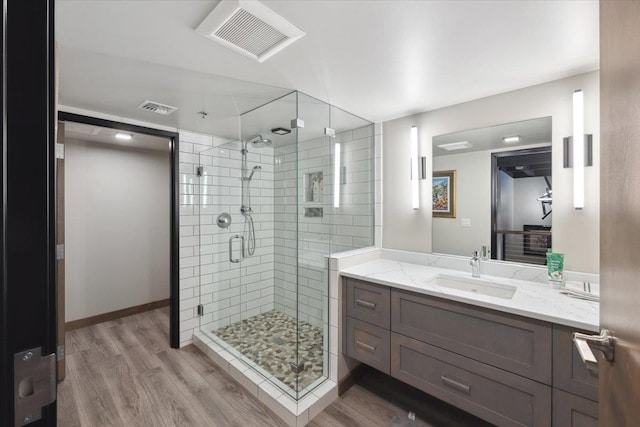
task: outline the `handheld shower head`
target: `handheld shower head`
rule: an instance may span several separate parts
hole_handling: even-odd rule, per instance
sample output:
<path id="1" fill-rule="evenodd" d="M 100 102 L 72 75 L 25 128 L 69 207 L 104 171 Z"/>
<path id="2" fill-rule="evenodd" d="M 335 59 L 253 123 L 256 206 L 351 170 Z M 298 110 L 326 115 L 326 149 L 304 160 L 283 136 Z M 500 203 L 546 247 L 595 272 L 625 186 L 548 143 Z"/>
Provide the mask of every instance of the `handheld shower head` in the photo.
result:
<path id="1" fill-rule="evenodd" d="M 256 171 L 261 171 L 262 169 L 262 167 L 260 166 L 254 166 L 251 173 L 247 179 L 248 180 L 250 181 L 251 180 L 253 176 Z"/>

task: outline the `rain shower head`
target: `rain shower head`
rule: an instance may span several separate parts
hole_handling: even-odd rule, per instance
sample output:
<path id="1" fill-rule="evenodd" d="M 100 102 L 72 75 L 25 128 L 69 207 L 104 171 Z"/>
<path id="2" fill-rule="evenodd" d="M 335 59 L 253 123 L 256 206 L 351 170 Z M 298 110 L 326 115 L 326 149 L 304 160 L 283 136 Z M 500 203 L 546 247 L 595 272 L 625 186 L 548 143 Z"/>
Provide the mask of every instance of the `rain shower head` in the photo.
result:
<path id="1" fill-rule="evenodd" d="M 257 135 L 247 140 L 247 144 L 249 143 L 254 147 L 265 147 L 269 146 L 273 143 L 270 139 L 264 138 L 260 135 Z"/>

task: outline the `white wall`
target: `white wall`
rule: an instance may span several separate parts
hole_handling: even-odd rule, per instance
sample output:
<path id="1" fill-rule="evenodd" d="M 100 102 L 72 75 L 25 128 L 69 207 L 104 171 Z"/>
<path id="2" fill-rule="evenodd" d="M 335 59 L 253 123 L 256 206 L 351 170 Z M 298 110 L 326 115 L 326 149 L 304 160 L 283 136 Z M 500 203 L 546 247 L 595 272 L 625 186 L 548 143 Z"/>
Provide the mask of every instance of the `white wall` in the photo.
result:
<path id="1" fill-rule="evenodd" d="M 435 157 L 433 161 L 433 170 L 456 170 L 456 180 L 457 200 L 456 218 L 433 218 L 432 238 L 433 242 L 433 252 L 460 255 L 471 255 L 472 250 L 478 250 L 484 245 L 491 245 L 491 153 L 487 151 L 482 151 Z M 462 227 L 461 222 L 463 218 L 471 222 L 471 227 Z M 427 210 L 431 207 L 429 202 Z"/>
<path id="2" fill-rule="evenodd" d="M 67 139 L 65 152 L 66 264 L 66 322 L 169 298 L 170 235 L 170 156 L 168 151 L 133 150 L 123 147 Z"/>
<path id="3" fill-rule="evenodd" d="M 385 122 L 383 126 L 385 141 L 383 148 L 383 157 L 385 176 L 383 183 L 384 202 L 383 207 L 383 247 L 429 253 L 432 249 L 432 221 L 430 208 L 431 190 L 430 180 L 423 180 L 420 184 L 422 210 L 411 210 L 410 176 L 408 168 L 410 156 L 410 128 L 414 125 L 419 128 L 420 154 L 431 158 L 431 143 L 434 136 L 460 131 L 548 116 L 552 116 L 552 158 L 554 199 L 553 210 L 553 246 L 555 251 L 566 253 L 565 269 L 596 273 L 599 269 L 599 149 L 600 145 L 599 112 L 599 72 L 596 71 L 440 109 Z M 585 132 L 593 135 L 594 166 L 585 169 L 586 197 L 584 210 L 577 211 L 572 208 L 572 169 L 564 169 L 562 165 L 563 148 L 562 139 L 572 134 L 572 94 L 575 89 L 582 89 L 585 94 Z"/>
<path id="4" fill-rule="evenodd" d="M 513 230 L 513 216 L 514 208 L 513 204 L 514 188 L 514 179 L 503 171 L 499 171 L 498 195 L 498 199 L 497 203 L 498 209 L 496 214 L 497 216 L 496 220 L 498 229 L 503 230 Z"/>
<path id="5" fill-rule="evenodd" d="M 518 178 L 513 180 L 513 230 L 522 230 L 523 224 L 531 225 L 552 226 L 552 218 L 555 212 L 548 216 L 542 221 L 543 214 L 541 204 L 537 199 L 545 192 L 547 186 L 544 177 L 530 177 L 528 178 Z"/>

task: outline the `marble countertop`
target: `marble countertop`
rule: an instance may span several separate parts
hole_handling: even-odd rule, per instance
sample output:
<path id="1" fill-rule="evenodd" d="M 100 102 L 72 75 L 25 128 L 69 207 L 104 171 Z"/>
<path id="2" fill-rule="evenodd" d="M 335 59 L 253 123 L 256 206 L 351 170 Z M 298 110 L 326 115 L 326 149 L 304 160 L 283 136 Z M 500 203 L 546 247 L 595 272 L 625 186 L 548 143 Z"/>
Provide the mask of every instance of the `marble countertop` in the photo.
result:
<path id="1" fill-rule="evenodd" d="M 379 284 L 478 306 L 527 317 L 595 332 L 599 332 L 599 303 L 572 298 L 545 284 L 496 276 L 482 275 L 482 279 L 498 284 L 515 285 L 517 289 L 513 297 L 509 299 L 491 296 L 439 286 L 430 282 L 438 274 L 470 278 L 472 273 L 386 259 L 380 259 L 339 270 L 342 276 L 360 279 Z"/>

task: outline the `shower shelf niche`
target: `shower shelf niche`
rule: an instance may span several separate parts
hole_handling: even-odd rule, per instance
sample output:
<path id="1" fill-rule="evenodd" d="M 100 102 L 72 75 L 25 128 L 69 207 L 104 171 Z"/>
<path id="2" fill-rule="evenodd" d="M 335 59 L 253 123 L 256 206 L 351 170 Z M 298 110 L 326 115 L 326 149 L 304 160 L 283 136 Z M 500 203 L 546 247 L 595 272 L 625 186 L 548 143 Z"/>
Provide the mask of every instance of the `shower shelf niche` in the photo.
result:
<path id="1" fill-rule="evenodd" d="M 303 185 L 304 191 L 302 195 L 304 203 L 310 203 L 321 204 L 323 201 L 324 192 L 323 171 L 314 171 L 312 172 L 303 173 Z"/>
<path id="2" fill-rule="evenodd" d="M 320 218 L 323 217 L 323 208 L 321 207 L 304 207 L 304 216 L 312 218 L 316 217 Z"/>

